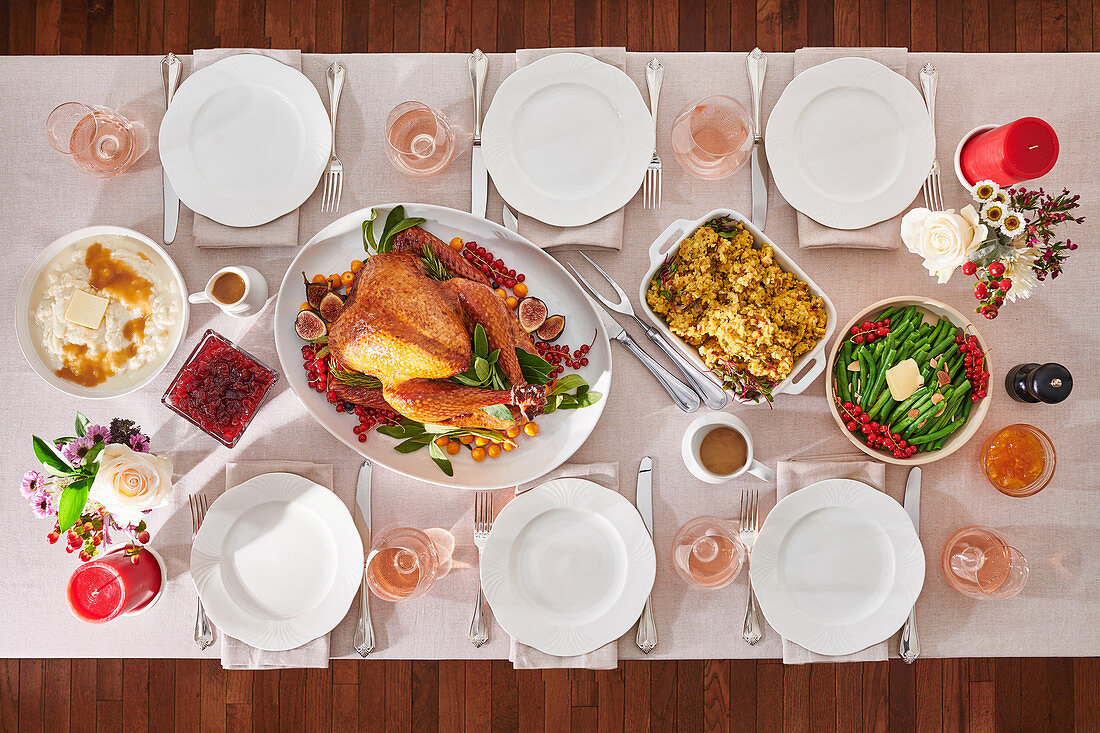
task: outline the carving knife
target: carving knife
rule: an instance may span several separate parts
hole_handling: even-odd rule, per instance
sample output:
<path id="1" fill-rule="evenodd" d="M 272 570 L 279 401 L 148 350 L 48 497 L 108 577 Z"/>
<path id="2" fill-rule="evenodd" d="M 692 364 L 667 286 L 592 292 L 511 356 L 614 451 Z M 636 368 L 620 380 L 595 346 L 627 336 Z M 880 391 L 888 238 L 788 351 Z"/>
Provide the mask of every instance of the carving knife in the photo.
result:
<path id="1" fill-rule="evenodd" d="M 639 468 L 637 482 L 636 506 L 652 539 L 653 531 L 652 506 L 652 459 L 648 456 L 644 456 L 641 461 Z M 658 637 L 651 606 L 651 597 L 647 596 L 643 611 L 638 623 L 636 639 L 636 644 L 643 653 L 647 654 L 653 650 L 657 644 Z"/>
<path id="2" fill-rule="evenodd" d="M 919 536 L 919 524 L 921 477 L 921 471 L 920 467 L 914 467 L 910 472 L 907 480 L 903 503 L 904 508 L 913 523 L 915 529 Z M 899 654 L 906 663 L 912 664 L 920 654 L 920 647 L 917 633 L 914 606 L 902 629 L 899 645 Z"/>
<path id="3" fill-rule="evenodd" d="M 759 48 L 755 48 L 747 57 L 747 67 L 752 105 L 752 115 L 754 140 L 751 156 L 752 223 L 762 232 L 765 228 L 767 213 L 769 168 L 764 148 L 763 131 L 761 124 L 760 111 L 763 85 L 766 69 L 767 57 Z"/>
<path id="4" fill-rule="evenodd" d="M 372 463 L 368 460 L 364 460 L 359 471 L 356 494 L 357 511 L 354 518 L 359 528 L 365 552 L 369 553 L 371 541 L 371 489 Z M 369 606 L 369 591 L 366 581 L 366 564 L 364 564 L 363 579 L 360 590 L 360 615 L 353 641 L 353 645 L 358 654 L 363 657 L 367 656 L 375 649 L 375 640 Z"/>
<path id="5" fill-rule="evenodd" d="M 166 172 L 162 171 L 164 204 L 164 222 L 163 241 L 165 245 L 173 243 L 177 229 L 180 201 L 173 188 Z M 168 53 L 162 60 L 162 71 L 166 100 L 166 111 L 171 102 L 180 78 L 181 70 L 181 62 L 174 53 Z"/>
<path id="6" fill-rule="evenodd" d="M 483 156 L 481 141 L 482 110 L 483 92 L 487 74 L 488 58 L 480 49 L 476 49 L 468 58 L 468 64 L 473 91 L 474 109 L 474 130 L 471 163 L 471 214 L 484 219 L 486 212 L 488 176 Z"/>
<path id="7" fill-rule="evenodd" d="M 645 352 L 601 304 L 596 309 L 604 325 L 611 340 L 617 341 L 635 356 L 657 379 L 681 410 L 688 413 L 696 411 L 701 405 L 701 399 L 697 393 L 673 375 Z"/>

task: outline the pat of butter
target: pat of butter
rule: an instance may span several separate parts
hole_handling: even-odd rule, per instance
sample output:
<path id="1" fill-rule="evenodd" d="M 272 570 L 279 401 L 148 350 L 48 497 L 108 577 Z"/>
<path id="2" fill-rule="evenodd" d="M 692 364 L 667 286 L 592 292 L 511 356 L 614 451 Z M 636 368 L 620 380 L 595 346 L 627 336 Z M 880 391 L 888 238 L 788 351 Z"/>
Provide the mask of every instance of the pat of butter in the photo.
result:
<path id="1" fill-rule="evenodd" d="M 66 312 L 65 317 L 69 322 L 92 329 L 98 329 L 109 304 L 109 299 L 81 290 L 76 290 L 73 295 Z"/>
<path id="2" fill-rule="evenodd" d="M 887 370 L 885 374 L 885 379 L 893 399 L 898 402 L 904 401 L 925 383 L 914 358 L 909 358 Z"/>

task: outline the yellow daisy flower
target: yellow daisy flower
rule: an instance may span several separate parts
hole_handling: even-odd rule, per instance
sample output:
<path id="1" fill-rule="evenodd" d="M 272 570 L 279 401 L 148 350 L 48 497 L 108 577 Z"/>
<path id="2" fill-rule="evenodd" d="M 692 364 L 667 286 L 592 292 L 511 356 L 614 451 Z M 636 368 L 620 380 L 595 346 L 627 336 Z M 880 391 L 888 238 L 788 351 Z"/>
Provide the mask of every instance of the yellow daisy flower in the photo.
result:
<path id="1" fill-rule="evenodd" d="M 999 225 L 1004 217 L 1005 213 L 1005 209 L 1001 204 L 991 201 L 983 206 L 981 212 L 982 218 L 987 222 L 994 225 Z"/>

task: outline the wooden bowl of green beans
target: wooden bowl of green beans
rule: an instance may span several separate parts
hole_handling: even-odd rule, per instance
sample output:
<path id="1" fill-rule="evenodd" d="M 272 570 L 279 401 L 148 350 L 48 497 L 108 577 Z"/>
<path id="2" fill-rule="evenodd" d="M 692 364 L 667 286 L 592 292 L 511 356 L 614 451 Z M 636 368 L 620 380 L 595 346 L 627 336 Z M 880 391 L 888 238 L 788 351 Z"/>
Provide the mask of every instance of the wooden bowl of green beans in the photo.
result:
<path id="1" fill-rule="evenodd" d="M 832 346 L 829 354 L 826 390 L 833 418 L 852 443 L 873 458 L 898 465 L 919 465 L 937 461 L 955 452 L 973 436 L 988 412 L 991 396 L 987 384 L 973 383 L 968 372 L 977 352 L 982 354 L 985 373 L 992 371 L 987 359 L 988 347 L 968 319 L 955 309 L 934 299 L 905 296 L 882 300 L 866 308 L 838 332 L 842 336 Z M 896 402 L 886 382 L 886 371 L 908 359 L 913 359 L 924 383 L 911 396 Z"/>

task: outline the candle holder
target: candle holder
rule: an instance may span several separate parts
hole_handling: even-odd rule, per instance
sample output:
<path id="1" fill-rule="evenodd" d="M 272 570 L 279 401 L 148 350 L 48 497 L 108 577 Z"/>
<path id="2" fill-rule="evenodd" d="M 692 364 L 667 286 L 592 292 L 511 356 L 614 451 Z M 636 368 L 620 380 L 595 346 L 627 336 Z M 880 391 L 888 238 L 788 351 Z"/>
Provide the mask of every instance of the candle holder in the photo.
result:
<path id="1" fill-rule="evenodd" d="M 994 124 L 987 124 L 977 126 L 964 135 L 956 148 L 954 155 L 954 169 L 960 184 L 969 191 L 975 182 L 969 182 L 965 177 L 962 171 L 961 164 L 961 154 L 963 149 L 969 141 L 978 135 L 997 128 L 1000 125 Z"/>

